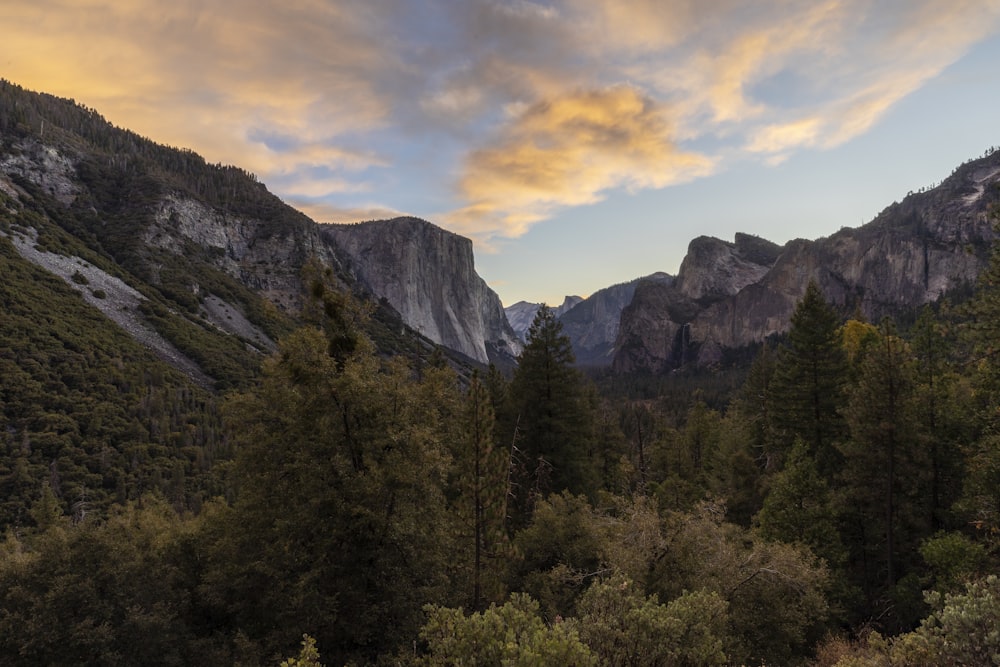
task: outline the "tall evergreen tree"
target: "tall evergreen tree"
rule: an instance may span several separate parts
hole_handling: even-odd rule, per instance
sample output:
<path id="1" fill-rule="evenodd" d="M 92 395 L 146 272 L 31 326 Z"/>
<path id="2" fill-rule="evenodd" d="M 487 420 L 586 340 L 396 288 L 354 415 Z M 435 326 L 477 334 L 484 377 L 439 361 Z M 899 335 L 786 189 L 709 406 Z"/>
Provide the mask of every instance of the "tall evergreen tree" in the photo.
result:
<path id="1" fill-rule="evenodd" d="M 528 331 L 527 340 L 509 389 L 505 435 L 515 443 L 520 470 L 517 493 L 519 509 L 529 510 L 536 497 L 567 489 L 574 493 L 592 493 L 597 487 L 597 478 L 594 462 L 595 428 L 594 393 L 589 391 L 585 378 L 574 366 L 575 360 L 570 340 L 562 331 L 562 326 L 550 308 L 542 305 Z"/>
<path id="2" fill-rule="evenodd" d="M 845 411 L 850 428 L 850 438 L 842 446 L 846 461 L 841 477 L 845 519 L 859 530 L 845 535 L 849 544 L 854 568 L 859 575 L 873 613 L 885 613 L 883 595 L 891 593 L 913 558 L 920 540 L 929 535 L 928 514 L 921 506 L 926 494 L 926 461 L 918 439 L 912 356 L 906 343 L 896 335 L 893 323 L 886 319 L 879 326 L 877 340 L 866 346 L 861 355 L 858 376 L 851 389 L 848 407 Z"/>
<path id="3" fill-rule="evenodd" d="M 964 309 L 968 319 L 965 325 L 965 340 L 970 345 L 975 367 L 974 384 L 982 431 L 971 443 L 967 457 L 968 474 L 960 505 L 966 519 L 982 530 L 982 534 L 996 544 L 1000 528 L 1000 244 L 994 244 L 988 267 L 979 276 L 975 296 Z"/>
<path id="4" fill-rule="evenodd" d="M 808 445 L 810 454 L 815 457 L 821 475 L 830 479 L 839 466 L 841 457 L 835 446 L 845 433 L 845 424 L 840 412 L 845 400 L 844 388 L 848 375 L 848 363 L 841 343 L 840 317 L 826 300 L 815 281 L 811 281 L 792 315 L 787 345 L 781 352 L 773 381 L 770 412 L 786 450 L 798 436 Z"/>
<path id="5" fill-rule="evenodd" d="M 768 538 L 788 543 L 804 544 L 831 566 L 840 566 L 845 556 L 836 525 L 836 518 L 828 484 L 818 473 L 815 462 L 808 454 L 805 443 L 800 439 L 794 444 L 788 456 L 784 469 L 775 475 L 770 490 L 756 519 L 763 535 Z"/>
<path id="6" fill-rule="evenodd" d="M 495 418 L 488 388 L 474 372 L 466 394 L 463 419 L 463 431 L 458 440 L 455 455 L 455 468 L 457 476 L 455 510 L 458 516 L 459 540 L 456 548 L 462 550 L 461 567 L 469 572 L 471 582 L 470 609 L 481 612 L 490 602 L 499 602 L 503 596 L 503 573 L 510 550 L 506 528 L 507 506 L 510 468 L 508 451 L 496 445 Z"/>
<path id="7" fill-rule="evenodd" d="M 911 344 L 915 365 L 916 416 L 929 462 L 929 520 L 933 531 L 953 527 L 952 508 L 960 495 L 964 480 L 964 445 L 975 440 L 976 423 L 969 384 L 954 370 L 953 355 L 948 352 L 951 348 L 941 332 L 941 328 L 930 307 L 925 307 L 912 329 Z"/>
<path id="8" fill-rule="evenodd" d="M 268 653 L 291 651 L 305 630 L 315 637 L 322 652 L 337 661 L 373 659 L 376 653 L 395 650 L 396 642 L 415 635 L 424 603 L 449 598 L 448 569 L 450 539 L 444 489 L 459 400 L 453 376 L 449 383 L 438 369 L 428 369 L 421 383 L 403 359 L 382 361 L 366 338 L 342 320 L 325 329 L 305 328 L 285 338 L 276 354 L 265 362 L 260 387 L 230 398 L 226 413 L 238 453 L 235 470 L 239 493 L 232 511 L 220 519 L 219 539 L 213 540 L 204 590 L 216 613 Z"/>

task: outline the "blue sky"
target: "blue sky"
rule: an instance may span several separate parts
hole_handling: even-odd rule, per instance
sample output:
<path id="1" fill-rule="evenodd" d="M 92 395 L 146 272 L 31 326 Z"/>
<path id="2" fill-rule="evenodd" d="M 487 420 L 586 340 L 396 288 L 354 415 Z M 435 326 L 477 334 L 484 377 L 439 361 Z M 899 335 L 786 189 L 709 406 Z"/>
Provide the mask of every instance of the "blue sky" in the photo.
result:
<path id="1" fill-rule="evenodd" d="M 412 214 L 474 239 L 478 270 L 508 305 L 519 300 L 560 302 L 565 294 L 583 294 L 659 270 L 676 273 L 690 239 L 705 234 L 729 240 L 740 230 L 782 243 L 794 237 L 814 238 L 866 222 L 891 201 L 945 178 L 955 166 L 1000 143 L 996 109 L 1000 108 L 1000 0 L 779 0 L 749 3 L 736 0 L 306 0 L 229 2 L 225 0 L 39 0 L 0 5 L 0 75 L 28 88 L 70 97 L 155 140 L 196 150 L 211 161 L 236 164 L 255 172 L 273 191 L 320 222 L 345 222 Z"/>

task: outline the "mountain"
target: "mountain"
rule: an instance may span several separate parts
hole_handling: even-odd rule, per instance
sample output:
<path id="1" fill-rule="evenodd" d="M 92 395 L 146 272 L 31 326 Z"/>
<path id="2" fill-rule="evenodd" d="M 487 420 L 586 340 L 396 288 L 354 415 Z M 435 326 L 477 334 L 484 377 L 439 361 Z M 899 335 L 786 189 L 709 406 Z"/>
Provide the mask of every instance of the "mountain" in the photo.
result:
<path id="1" fill-rule="evenodd" d="M 348 271 L 373 294 L 386 300 L 412 328 L 436 342 L 459 352 L 481 363 L 501 360 L 510 362 L 521 351 L 521 341 L 508 322 L 498 296 L 475 271 L 472 241 L 416 218 L 401 217 L 396 219 L 353 224 L 323 225 L 323 237 L 347 258 Z"/>
<path id="2" fill-rule="evenodd" d="M 97 112 L 56 97 L 27 91 L 0 81 L 0 194 L 16 225 L 4 233 L 24 259 L 59 275 L 113 321 L 203 387 L 230 386 L 247 381 L 247 370 L 298 322 L 305 292 L 303 269 L 315 261 L 339 290 L 355 292 L 378 303 L 368 333 L 384 352 L 425 356 L 436 342 L 478 362 L 512 357 L 520 350 L 497 298 L 473 270 L 471 242 L 421 221 L 405 219 L 377 224 L 381 257 L 393 266 L 362 265 L 348 250 L 356 248 L 348 233 L 324 228 L 275 197 L 251 174 L 238 168 L 208 164 L 194 152 L 169 148 L 107 123 Z M 408 288 L 388 294 L 380 290 L 394 280 Z M 89 290 L 72 281 L 74 273 L 90 284 Z M 207 352 L 224 346 L 225 355 Z M 97 299 L 95 290 L 109 296 Z"/>
<path id="3" fill-rule="evenodd" d="M 857 228 L 845 228 L 828 237 L 812 240 L 795 239 L 782 247 L 755 237 L 737 235 L 734 243 L 703 237 L 693 240 L 674 284 L 641 283 L 630 305 L 623 311 L 613 368 L 619 372 L 662 372 L 692 361 L 707 365 L 720 360 L 723 351 L 756 343 L 787 330 L 790 316 L 810 280 L 815 280 L 828 300 L 847 314 L 857 311 L 870 321 L 932 302 L 949 292 L 971 286 L 986 263 L 995 235 L 989 210 L 1000 201 L 1000 153 L 992 152 L 980 159 L 965 163 L 936 188 L 908 195 L 901 203 L 893 203 L 868 224 Z"/>
<path id="4" fill-rule="evenodd" d="M 571 339 L 578 366 L 609 366 L 613 361 L 622 310 L 632 301 L 636 287 L 643 281 L 667 284 L 673 283 L 673 277 L 663 273 L 655 273 L 650 276 L 615 285 L 599 290 L 563 313 L 559 318 L 565 333 Z"/>
<path id="5" fill-rule="evenodd" d="M 585 299 L 578 296 L 567 296 L 561 305 L 553 309 L 573 347 L 577 365 L 602 367 L 611 365 L 613 361 L 621 314 L 624 308 L 631 302 L 637 285 L 644 280 L 670 284 L 674 278 L 664 273 L 657 273 L 650 276 L 611 286 L 597 291 Z M 523 340 L 541 304 L 520 301 L 504 309 L 513 328 Z"/>
<path id="6" fill-rule="evenodd" d="M 505 314 L 513 330 L 521 341 L 526 341 L 527 333 L 538 311 L 542 304 L 520 301 L 512 305 L 504 308 Z M 562 304 L 551 308 L 557 318 L 581 302 L 583 298 L 575 295 L 565 297 Z"/>

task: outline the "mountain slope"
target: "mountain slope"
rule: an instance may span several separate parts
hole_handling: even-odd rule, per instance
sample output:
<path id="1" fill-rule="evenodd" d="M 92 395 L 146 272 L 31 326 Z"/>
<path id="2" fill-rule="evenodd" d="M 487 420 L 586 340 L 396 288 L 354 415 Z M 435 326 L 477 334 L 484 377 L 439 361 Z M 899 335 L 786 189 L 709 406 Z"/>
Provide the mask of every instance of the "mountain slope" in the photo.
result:
<path id="1" fill-rule="evenodd" d="M 20 220 L 27 234 L 38 233 L 42 247 L 61 256 L 86 256 L 92 265 L 120 278 L 139 293 L 126 309 L 136 315 L 130 329 L 165 350 L 171 345 L 181 353 L 167 353 L 200 382 L 229 386 L 247 378 L 259 355 L 295 326 L 305 292 L 302 269 L 312 259 L 328 269 L 338 288 L 376 299 L 343 265 L 351 259 L 312 221 L 274 196 L 250 174 L 237 168 L 208 164 L 194 152 L 165 147 L 107 123 L 97 112 L 51 96 L 29 92 L 0 81 L 0 189 L 16 207 L 38 216 Z M 386 353 L 402 352 L 425 357 L 435 342 L 444 343 L 443 336 L 430 340 L 409 328 L 398 310 L 411 315 L 425 305 L 438 311 L 448 306 L 440 301 L 430 304 L 380 303 L 368 325 L 369 334 Z M 474 321 L 465 323 L 460 312 L 452 323 L 453 339 L 474 338 L 485 329 L 502 332 L 504 316 L 486 310 Z M 237 360 L 213 354 L 201 354 L 207 337 L 233 347 Z M 467 289 L 485 296 L 489 288 L 470 270 Z M 458 265 L 434 267 L 441 273 L 461 272 L 465 257 L 441 257 L 435 261 L 457 260 Z M 34 261 L 46 260 L 50 255 L 34 254 Z M 504 340 L 500 332 L 489 343 Z M 468 355 L 483 362 L 485 355 Z"/>
<path id="2" fill-rule="evenodd" d="M 612 362 L 619 329 L 622 311 L 632 300 L 636 287 L 640 282 L 647 281 L 670 284 L 674 278 L 664 273 L 657 273 L 646 277 L 615 285 L 599 290 L 560 315 L 559 319 L 566 334 L 571 339 L 578 366 L 608 367 Z"/>
<path id="3" fill-rule="evenodd" d="M 846 314 L 858 309 L 870 321 L 933 301 L 950 291 L 970 286 L 984 266 L 995 235 L 989 212 L 1000 200 L 1000 153 L 993 153 L 958 167 L 948 179 L 932 190 L 908 195 L 903 201 L 889 206 L 870 223 L 855 229 L 845 228 L 830 236 L 812 241 L 797 239 L 778 249 L 758 240 L 747 246 L 746 238 L 730 245 L 716 239 L 695 239 L 674 286 L 651 285 L 641 291 L 623 314 L 614 367 L 618 372 L 646 371 L 661 372 L 693 360 L 708 364 L 718 360 L 723 350 L 749 345 L 786 330 L 792 312 L 810 279 L 816 281 L 828 299 Z"/>
<path id="4" fill-rule="evenodd" d="M 349 270 L 369 291 L 391 304 L 410 327 L 438 343 L 460 352 L 481 363 L 500 360 L 509 361 L 521 351 L 520 341 L 508 323 L 498 296 L 475 271 L 472 241 L 416 218 L 402 217 L 397 219 L 342 225 L 323 225 L 323 237 L 346 257 Z"/>

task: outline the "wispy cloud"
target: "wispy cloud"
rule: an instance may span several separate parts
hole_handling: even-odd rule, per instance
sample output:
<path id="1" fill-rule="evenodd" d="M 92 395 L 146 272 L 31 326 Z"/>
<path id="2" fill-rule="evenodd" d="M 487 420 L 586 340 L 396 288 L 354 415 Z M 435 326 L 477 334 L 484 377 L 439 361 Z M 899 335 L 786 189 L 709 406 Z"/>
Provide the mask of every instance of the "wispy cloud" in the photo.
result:
<path id="1" fill-rule="evenodd" d="M 38 1 L 0 4 L 0 64 L 6 77 L 28 87 L 77 98 L 119 123 L 166 143 L 194 148 L 211 160 L 238 164 L 256 172 L 280 193 L 306 203 L 321 219 L 374 209 L 389 212 L 416 198 L 395 196 L 419 182 L 433 208 L 412 213 L 442 212 L 438 221 L 480 239 L 515 237 L 564 208 L 594 203 L 612 192 L 661 188 L 724 170 L 733 158 L 777 163 L 798 151 L 830 149 L 868 131 L 899 103 L 1000 27 L 1000 0 L 777 0 L 747 4 L 738 0 L 469 0 L 462 2 L 391 0 L 247 0 L 236 6 L 217 0 Z"/>
<path id="2" fill-rule="evenodd" d="M 494 143 L 469 154 L 459 186 L 461 197 L 470 204 L 449 216 L 449 223 L 485 241 L 494 236 L 517 236 L 535 223 L 548 217 L 555 208 L 588 204 L 600 200 L 607 190 L 620 187 L 635 189 L 663 187 L 709 174 L 713 163 L 704 156 L 679 150 L 670 139 L 670 126 L 662 109 L 631 86 L 617 86 L 612 88 L 573 92 L 529 107 L 508 125 Z"/>
<path id="3" fill-rule="evenodd" d="M 336 223 L 340 224 L 374 220 L 385 220 L 399 217 L 403 212 L 390 208 L 386 208 L 376 204 L 356 207 L 339 207 L 328 203 L 311 201 L 290 196 L 287 201 L 292 206 L 315 221 L 322 223 Z"/>

